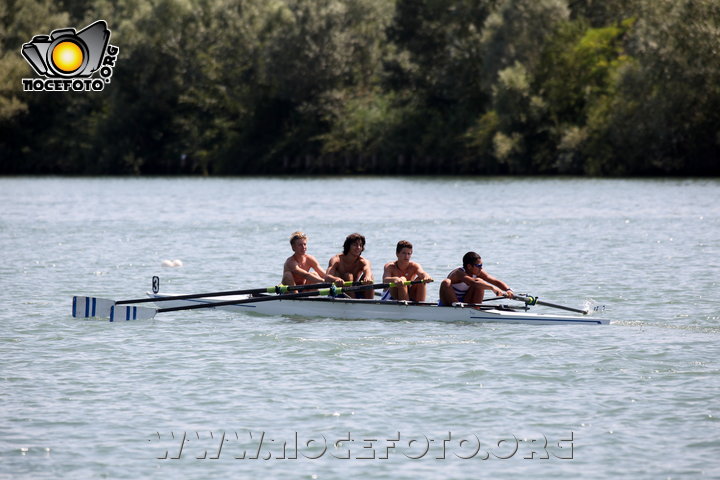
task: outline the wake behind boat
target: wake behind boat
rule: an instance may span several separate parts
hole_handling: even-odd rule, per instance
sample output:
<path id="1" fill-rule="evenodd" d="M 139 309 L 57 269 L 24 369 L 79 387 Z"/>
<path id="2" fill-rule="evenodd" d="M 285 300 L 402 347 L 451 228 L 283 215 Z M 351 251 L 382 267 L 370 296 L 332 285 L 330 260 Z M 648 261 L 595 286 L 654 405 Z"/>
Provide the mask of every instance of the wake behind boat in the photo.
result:
<path id="1" fill-rule="evenodd" d="M 608 324 L 610 320 L 581 316 L 529 313 L 525 307 L 511 307 L 499 305 L 483 305 L 477 308 L 460 304 L 453 306 L 441 306 L 431 303 L 419 303 L 400 301 L 387 301 L 330 297 L 293 298 L 267 301 L 266 296 L 254 297 L 250 295 L 243 295 L 171 300 L 174 295 L 147 292 L 149 297 L 155 299 L 164 299 L 157 303 L 164 308 L 178 308 L 207 306 L 238 313 L 247 313 L 272 316 L 313 317 L 360 320 L 369 319 L 454 322 L 560 325 L 595 325 Z M 125 320 L 127 316 L 132 316 L 132 307 L 123 307 L 113 320 Z M 228 304 L 233 301 L 244 302 L 236 304 Z M 216 307 L 212 307 L 216 303 L 221 303 Z"/>

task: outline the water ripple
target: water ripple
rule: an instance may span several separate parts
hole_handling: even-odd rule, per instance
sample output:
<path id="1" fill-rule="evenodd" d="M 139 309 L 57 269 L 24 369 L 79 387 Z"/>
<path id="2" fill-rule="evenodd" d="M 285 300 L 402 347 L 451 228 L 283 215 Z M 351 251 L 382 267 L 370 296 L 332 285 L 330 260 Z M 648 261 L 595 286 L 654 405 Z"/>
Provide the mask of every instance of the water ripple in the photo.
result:
<path id="1" fill-rule="evenodd" d="M 720 476 L 715 430 L 720 416 L 715 400 L 720 387 L 718 282 L 713 274 L 720 252 L 720 206 L 720 182 L 712 180 L 396 179 L 44 179 L 0 178 L 0 250 L 7 252 L 0 267 L 6 308 L 0 312 L 0 478 L 145 478 L 163 475 L 200 479 L 212 476 L 330 478 L 456 478 L 528 476 L 535 478 L 711 478 Z M 468 249 L 479 249 L 489 270 L 518 289 L 575 307 L 592 298 L 614 322 L 603 328 L 542 327 L 263 317 L 211 311 L 162 313 L 152 321 L 114 323 L 70 318 L 69 298 L 76 293 L 116 298 L 141 296 L 159 272 L 163 291 L 209 291 L 277 283 L 289 232 L 300 228 L 310 233 L 312 251 L 323 261 L 341 248 L 344 235 L 360 229 L 368 239 L 366 255 L 377 269 L 394 254 L 396 240 L 407 237 L 415 244 L 414 255 L 435 278 L 442 278 Z M 296 432 L 302 440 L 329 438 L 327 454 L 316 460 L 238 460 L 240 437 L 250 453 L 262 432 L 269 439 L 264 451 L 275 454 Z M 387 460 L 340 460 L 330 456 L 344 451 L 332 442 L 350 434 L 353 455 L 368 453 L 363 439 L 376 438 L 376 457 L 399 434 L 400 440 Z M 326 208 L 351 190 L 358 193 L 357 205 L 372 204 L 373 208 L 353 208 L 352 215 L 328 214 Z M 489 459 L 460 460 L 459 438 L 480 439 Z M 384 199 L 388 191 L 423 191 L 411 210 Z M 478 195 L 506 199 L 502 212 L 455 200 Z M 410 460 L 407 441 L 433 438 L 426 460 Z M 317 192 L 301 211 L 286 190 L 303 187 Z M 221 432 L 228 432 L 227 456 L 217 460 L 199 460 L 203 452 L 216 452 Z M 524 459 L 543 437 L 547 438 L 550 460 Z M 518 454 L 502 461 L 498 442 L 518 437 Z M 559 460 L 557 443 L 572 436 L 574 460 Z M 183 433 L 191 439 L 181 460 L 158 460 L 166 451 L 177 453 Z M 183 268 L 160 270 L 163 258 L 182 258 Z M 437 459 L 447 436 L 447 459 Z M 322 452 L 319 442 L 304 453 Z"/>

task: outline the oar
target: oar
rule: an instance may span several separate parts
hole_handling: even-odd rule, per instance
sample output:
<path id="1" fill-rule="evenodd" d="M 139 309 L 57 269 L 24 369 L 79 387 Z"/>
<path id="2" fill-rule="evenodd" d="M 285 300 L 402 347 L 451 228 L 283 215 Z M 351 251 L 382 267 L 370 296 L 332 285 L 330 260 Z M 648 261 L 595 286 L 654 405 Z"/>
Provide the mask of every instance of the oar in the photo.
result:
<path id="1" fill-rule="evenodd" d="M 218 307 L 287 299 L 293 299 L 316 296 L 320 296 L 335 295 L 346 292 L 351 292 L 370 289 L 389 288 L 398 286 L 400 284 L 390 283 L 380 283 L 360 286 L 346 287 L 335 287 L 334 285 L 329 288 L 319 289 L 314 291 L 288 294 L 274 295 L 237 300 L 225 301 L 156 309 L 154 308 L 131 306 L 112 306 L 110 313 L 110 321 L 119 320 L 130 320 L 151 319 L 158 313 L 206 308 L 213 308 Z M 425 282 L 423 280 L 401 282 L 405 285 L 410 285 Z"/>
<path id="2" fill-rule="evenodd" d="M 506 296 L 499 296 L 497 297 L 490 298 L 488 299 L 484 299 L 483 302 L 486 302 L 500 300 L 506 300 L 510 298 Z"/>
<path id="3" fill-rule="evenodd" d="M 538 297 L 531 296 L 527 295 L 521 295 L 515 294 L 513 298 L 523 302 L 527 305 L 540 305 L 560 309 L 585 315 L 589 314 L 588 310 L 582 310 L 578 309 L 555 304 L 538 300 Z"/>
<path id="4" fill-rule="evenodd" d="M 301 290 L 323 288 L 327 288 L 334 284 L 331 283 L 324 283 L 295 286 L 278 285 L 271 287 L 224 291 L 181 295 L 158 298 L 145 298 L 114 301 L 114 300 L 95 297 L 74 296 L 73 301 L 72 316 L 82 318 L 99 317 L 107 319 L 110 315 L 111 308 L 115 305 L 131 304 L 190 299 L 209 297 L 225 296 L 245 294 L 270 293 L 275 293 L 279 294 L 294 290 Z M 351 282 L 344 282 L 345 287 L 355 285 Z"/>

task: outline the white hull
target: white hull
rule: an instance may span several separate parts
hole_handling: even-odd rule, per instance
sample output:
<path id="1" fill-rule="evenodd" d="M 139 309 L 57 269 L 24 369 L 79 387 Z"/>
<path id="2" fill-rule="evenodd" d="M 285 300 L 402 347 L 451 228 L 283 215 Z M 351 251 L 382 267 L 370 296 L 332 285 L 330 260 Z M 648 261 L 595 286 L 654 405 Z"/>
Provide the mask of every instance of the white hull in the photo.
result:
<path id="1" fill-rule="evenodd" d="M 265 301 L 221 306 L 216 308 L 229 311 L 277 316 L 289 316 L 318 317 L 340 319 L 373 319 L 460 322 L 524 324 L 546 325 L 569 324 L 597 325 L 608 324 L 609 320 L 583 316 L 537 314 L 519 311 L 496 309 L 486 309 L 480 310 L 469 307 L 442 307 L 430 304 L 406 304 L 402 302 L 385 302 L 373 300 L 361 300 L 323 297 L 311 297 L 294 299 Z M 156 304 L 159 308 L 175 307 L 248 299 L 246 295 L 183 300 L 163 301 Z M 159 298 L 173 295 L 149 294 L 150 297 Z"/>

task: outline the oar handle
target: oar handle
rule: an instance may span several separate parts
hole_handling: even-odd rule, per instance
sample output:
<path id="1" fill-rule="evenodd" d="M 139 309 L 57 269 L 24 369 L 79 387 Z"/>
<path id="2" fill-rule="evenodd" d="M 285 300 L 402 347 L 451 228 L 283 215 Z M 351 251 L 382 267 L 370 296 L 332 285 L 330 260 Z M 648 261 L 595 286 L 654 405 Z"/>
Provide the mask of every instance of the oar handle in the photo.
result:
<path id="1" fill-rule="evenodd" d="M 589 314 L 587 310 L 582 310 L 570 307 L 555 304 L 539 300 L 538 297 L 529 295 L 515 294 L 514 299 L 522 301 L 527 305 L 540 305 L 559 309 L 572 312 L 579 313 L 585 315 Z"/>
<path id="2" fill-rule="evenodd" d="M 394 288 L 402 285 L 407 286 L 423 283 L 429 283 L 434 280 L 430 279 L 428 280 L 421 280 L 405 281 L 397 283 L 398 282 L 383 283 L 363 285 L 359 286 L 345 287 L 341 288 L 343 292 L 349 292 L 356 291 L 373 289 L 373 290 L 377 289 Z"/>

